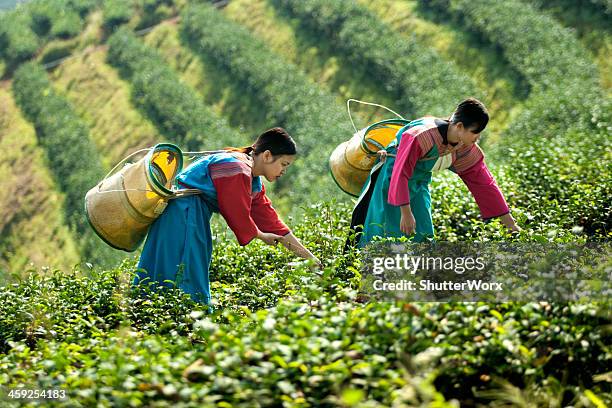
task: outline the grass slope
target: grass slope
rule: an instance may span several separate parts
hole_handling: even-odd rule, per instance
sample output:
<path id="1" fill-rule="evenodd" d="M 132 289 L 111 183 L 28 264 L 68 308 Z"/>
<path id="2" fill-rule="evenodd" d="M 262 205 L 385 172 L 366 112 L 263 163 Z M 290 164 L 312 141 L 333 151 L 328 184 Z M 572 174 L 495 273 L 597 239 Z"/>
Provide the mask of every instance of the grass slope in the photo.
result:
<path id="1" fill-rule="evenodd" d="M 272 50 L 299 67 L 306 75 L 320 86 L 337 95 L 339 103 L 345 103 L 348 98 L 354 98 L 366 101 L 379 103 L 393 109 L 393 98 L 373 81 L 350 67 L 343 65 L 326 44 L 317 43 L 298 30 L 296 24 L 286 18 L 265 0 L 238 0 L 230 2 L 222 11 L 230 19 L 250 30 L 252 34 L 267 44 Z M 357 105 L 352 105 L 351 110 L 364 119 L 365 123 L 355 123 L 358 128 L 363 127 L 375 121 L 393 117 L 389 112 L 379 108 Z M 338 143 L 345 140 L 339 136 Z"/>
<path id="2" fill-rule="evenodd" d="M 498 49 L 488 44 L 484 44 L 474 36 L 457 25 L 442 21 L 432 21 L 431 16 L 418 6 L 417 1 L 385 0 L 375 0 L 369 1 L 359 0 L 360 3 L 367 7 L 392 28 L 406 37 L 416 37 L 421 42 L 436 50 L 445 60 L 451 61 L 472 78 L 486 93 L 487 106 L 491 114 L 491 122 L 486 133 L 496 138 L 512 118 L 512 113 L 518 111 L 520 105 L 527 95 L 526 85 L 521 75 L 507 64 Z"/>
<path id="3" fill-rule="evenodd" d="M 0 163 L 0 189 L 3 193 L 0 197 L 0 234 L 3 238 L 0 242 L 0 284 L 4 282 L 10 273 L 23 274 L 30 268 L 36 269 L 42 266 L 51 265 L 55 268 L 70 269 L 78 260 L 77 250 L 71 234 L 65 224 L 62 209 L 63 196 L 59 193 L 48 171 L 43 152 L 37 144 L 34 129 L 21 115 L 15 104 L 9 91 L 4 86 L 0 88 L 0 150 L 6 155 Z"/>
<path id="4" fill-rule="evenodd" d="M 155 127 L 134 108 L 130 101 L 130 91 L 129 84 L 120 79 L 117 71 L 105 63 L 107 53 L 105 48 L 96 48 L 67 61 L 56 69 L 52 75 L 53 82 L 72 103 L 80 117 L 84 119 L 91 130 L 91 136 L 99 150 L 106 168 L 110 168 L 130 152 L 151 146 L 164 140 Z"/>
<path id="5" fill-rule="evenodd" d="M 188 48 L 183 46 L 180 42 L 177 23 L 173 22 L 166 22 L 161 24 L 145 36 L 144 42 L 161 53 L 164 59 L 177 73 L 183 81 L 197 91 L 206 105 L 210 106 L 216 112 L 227 119 L 232 127 L 253 137 L 271 126 L 265 120 L 265 112 L 257 105 L 245 103 L 244 94 L 236 88 L 226 74 L 207 61 L 194 55 Z M 218 145 L 203 146 L 203 149 L 218 149 L 226 146 Z M 245 142 L 251 138 L 240 137 L 236 139 L 238 144 Z"/>

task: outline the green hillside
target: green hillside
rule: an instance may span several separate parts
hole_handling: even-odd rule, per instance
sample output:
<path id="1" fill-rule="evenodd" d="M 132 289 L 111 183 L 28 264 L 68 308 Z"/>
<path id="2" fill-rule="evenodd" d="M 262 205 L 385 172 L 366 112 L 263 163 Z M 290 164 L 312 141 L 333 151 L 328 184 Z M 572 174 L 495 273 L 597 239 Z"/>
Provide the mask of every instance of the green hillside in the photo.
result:
<path id="1" fill-rule="evenodd" d="M 572 244 L 589 246 L 593 266 L 579 271 L 597 284 L 609 285 L 612 181 L 612 58 L 612 6 L 608 0 L 497 1 L 477 0 L 269 0 L 192 1 L 186 0 L 32 0 L 14 8 L 15 1 L 0 1 L 0 147 L 6 156 L 0 163 L 0 363 L 0 405 L 37 404 L 9 397 L 10 389 L 65 389 L 69 397 L 56 406 L 436 406 L 603 407 L 612 405 L 610 299 L 604 295 L 591 301 L 475 303 L 379 302 L 366 296 L 359 284 L 370 262 L 362 250 L 343 251 L 354 201 L 336 186 L 327 167 L 331 151 L 354 134 L 345 106 L 348 98 L 383 104 L 409 119 L 427 115 L 446 117 L 463 97 L 476 96 L 487 105 L 492 118 L 481 140 L 487 163 L 523 231 L 510 235 L 498 219 L 485 223 L 466 185 L 450 172 L 435 173 L 430 191 L 437 242 L 504 243 L 549 248 Z M 208 309 L 177 290 L 153 292 L 131 284 L 139 251 L 129 254 L 109 248 L 92 231 L 83 212 L 83 197 L 122 157 L 161 142 L 176 143 L 186 152 L 249 145 L 259 133 L 273 126 L 284 126 L 298 143 L 299 157 L 279 183 L 266 183 L 270 198 L 288 226 L 324 264 L 318 272 L 283 249 L 256 243 L 241 248 L 220 216 L 213 217 L 214 251 L 210 272 L 214 308 Z M 356 128 L 394 116 L 381 108 L 351 105 Z M 530 265 L 532 272 L 550 268 L 550 258 L 544 253 Z"/>
<path id="2" fill-rule="evenodd" d="M 88 124 L 91 130 L 91 136 L 98 148 L 106 168 L 110 169 L 128 153 L 151 146 L 162 139 L 156 128 L 131 105 L 129 84 L 124 83 L 113 69 L 105 64 L 106 51 L 103 47 L 96 49 L 88 49 L 82 54 L 61 64 L 53 73 L 54 82 L 65 94 Z"/>
<path id="3" fill-rule="evenodd" d="M 1 107 L 0 114 L 0 146 L 6 156 L 0 167 L 3 178 L 3 193 L 1 201 L 0 233 L 3 238 L 0 242 L 0 251 L 2 255 L 0 262 L 0 279 L 4 284 L 13 272 L 19 275 L 28 270 L 36 270 L 45 265 L 64 270 L 70 270 L 79 258 L 76 249 L 74 239 L 65 223 L 62 211 L 64 196 L 58 192 L 47 167 L 44 155 L 37 143 L 34 129 L 27 122 L 16 107 L 8 89 L 1 87 L 0 92 Z"/>

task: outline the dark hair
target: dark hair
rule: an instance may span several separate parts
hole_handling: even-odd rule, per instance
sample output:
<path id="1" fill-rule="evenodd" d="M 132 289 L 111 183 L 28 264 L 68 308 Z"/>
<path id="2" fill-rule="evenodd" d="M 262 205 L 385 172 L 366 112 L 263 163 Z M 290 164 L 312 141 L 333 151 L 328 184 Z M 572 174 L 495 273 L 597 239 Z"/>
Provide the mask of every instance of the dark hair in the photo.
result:
<path id="1" fill-rule="evenodd" d="M 453 124 L 461 122 L 466 129 L 471 129 L 476 126 L 474 133 L 481 133 L 486 127 L 489 120 L 489 114 L 484 104 L 475 98 L 467 98 L 458 105 L 450 119 Z"/>
<path id="2" fill-rule="evenodd" d="M 239 148 L 228 147 L 224 149 L 230 151 L 235 151 L 248 154 L 252 152 L 256 154 L 262 153 L 269 150 L 273 156 L 286 155 L 297 155 L 297 148 L 295 142 L 292 137 L 288 134 L 286 130 L 280 127 L 276 127 L 267 130 L 258 136 L 258 137 L 254 144 L 250 146 Z"/>

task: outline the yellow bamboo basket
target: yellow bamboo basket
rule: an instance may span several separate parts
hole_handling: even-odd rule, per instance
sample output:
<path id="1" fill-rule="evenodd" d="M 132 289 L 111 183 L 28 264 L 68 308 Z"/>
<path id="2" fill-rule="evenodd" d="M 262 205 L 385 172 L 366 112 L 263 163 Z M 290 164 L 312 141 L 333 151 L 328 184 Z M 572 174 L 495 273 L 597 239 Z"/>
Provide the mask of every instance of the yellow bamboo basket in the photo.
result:
<path id="1" fill-rule="evenodd" d="M 378 151 L 387 147 L 395 138 L 397 131 L 410 122 L 403 119 L 391 119 L 375 123 L 355 133 L 351 139 L 340 144 L 332 153 L 329 160 L 329 164 L 332 176 L 337 185 L 345 192 L 355 197 L 359 196 L 360 192 L 368 177 L 370 172 L 376 161 Z"/>
<path id="2" fill-rule="evenodd" d="M 174 179 L 183 168 L 183 155 L 180 149 L 172 144 L 164 143 L 155 145 L 143 158 L 134 163 L 127 164 L 118 172 L 109 177 L 108 176 L 86 194 L 85 201 L 85 209 L 89 223 L 99 237 L 112 247 L 129 252 L 136 250 L 144 239 L 151 224 L 164 210 L 169 199 L 176 195 L 171 186 Z"/>

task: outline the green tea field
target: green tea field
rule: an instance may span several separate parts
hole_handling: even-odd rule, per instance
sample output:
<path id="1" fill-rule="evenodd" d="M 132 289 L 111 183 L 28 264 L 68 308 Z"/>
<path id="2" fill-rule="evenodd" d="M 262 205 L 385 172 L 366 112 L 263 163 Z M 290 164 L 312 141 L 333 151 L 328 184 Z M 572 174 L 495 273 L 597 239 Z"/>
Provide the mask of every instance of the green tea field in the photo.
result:
<path id="1" fill-rule="evenodd" d="M 609 289 L 612 205 L 612 3 L 608 0 L 124 0 L 33 0 L 24 2 L 0 1 L 0 146 L 5 158 L 0 161 L 0 332 L 0 406 L 146 407 L 320 407 L 612 407 L 612 316 L 609 291 L 569 301 L 439 302 L 378 301 L 365 296 L 361 287 L 368 261 L 362 249 L 345 250 L 355 198 L 341 191 L 330 174 L 328 160 L 334 148 L 355 134 L 345 103 L 351 98 L 387 106 L 408 120 L 430 115 L 447 119 L 462 98 L 476 97 L 486 105 L 492 118 L 478 143 L 521 231 L 511 234 L 498 219 L 483 221 L 468 188 L 451 171 L 435 172 L 430 190 L 436 241 L 454 244 L 591 245 L 599 248 L 593 270 Z M 132 284 L 140 251 L 129 253 L 108 247 L 90 227 L 83 206 L 85 194 L 128 154 L 166 141 L 190 152 L 251 144 L 264 129 L 284 127 L 298 144 L 298 158 L 278 183 L 266 183 L 267 192 L 283 220 L 323 265 L 319 269 L 283 248 L 257 241 L 241 247 L 221 216 L 212 216 L 213 250 L 210 271 L 212 306 L 197 303 L 179 289 L 157 290 Z M 380 107 L 356 104 L 350 110 L 357 130 L 394 115 Z"/>

